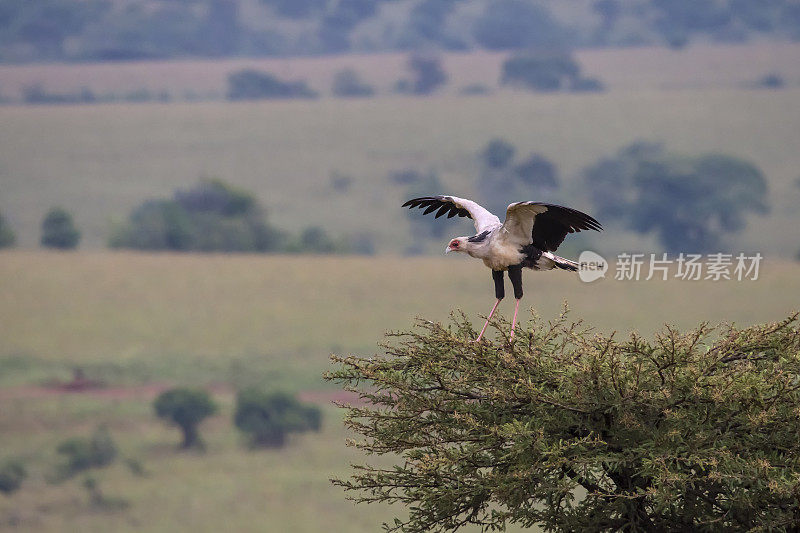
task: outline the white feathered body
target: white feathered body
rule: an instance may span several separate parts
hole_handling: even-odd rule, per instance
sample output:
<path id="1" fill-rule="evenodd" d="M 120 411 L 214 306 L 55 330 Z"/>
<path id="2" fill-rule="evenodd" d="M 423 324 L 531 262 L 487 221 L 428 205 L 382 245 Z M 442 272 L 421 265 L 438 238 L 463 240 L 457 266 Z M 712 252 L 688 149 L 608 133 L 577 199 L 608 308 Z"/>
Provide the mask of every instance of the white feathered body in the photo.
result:
<path id="1" fill-rule="evenodd" d="M 472 257 L 481 259 L 486 266 L 493 270 L 507 270 L 509 266 L 522 264 L 526 259 L 530 261 L 529 267 L 535 270 L 550 270 L 556 267 L 559 263 L 563 265 L 569 264 L 578 265 L 573 262 L 546 251 L 532 250 L 500 237 L 497 233 L 505 231 L 501 226 L 494 230 L 480 243 L 470 242 L 468 237 L 463 238 L 465 242 L 462 246 L 462 250 Z"/>
<path id="2" fill-rule="evenodd" d="M 537 202 L 517 202 L 509 205 L 506 211 L 506 220 L 502 224 L 498 217 L 471 200 L 451 196 L 417 197 L 402 205 L 412 208 L 417 207 L 425 209 L 423 215 L 437 210 L 436 218 L 448 213 L 448 218 L 457 215 L 471 218 L 479 234 L 452 239 L 446 250 L 461 252 L 482 260 L 486 266 L 495 271 L 504 271 L 511 267 L 521 266 L 537 270 L 549 270 L 555 268 L 576 271 L 579 264 L 551 253 L 562 243 L 565 234 L 586 229 L 602 230 L 598 222 L 586 214 L 565 207 Z M 534 230 L 537 218 L 542 218 L 541 226 L 536 226 L 539 230 Z M 538 240 L 534 242 L 534 234 Z"/>

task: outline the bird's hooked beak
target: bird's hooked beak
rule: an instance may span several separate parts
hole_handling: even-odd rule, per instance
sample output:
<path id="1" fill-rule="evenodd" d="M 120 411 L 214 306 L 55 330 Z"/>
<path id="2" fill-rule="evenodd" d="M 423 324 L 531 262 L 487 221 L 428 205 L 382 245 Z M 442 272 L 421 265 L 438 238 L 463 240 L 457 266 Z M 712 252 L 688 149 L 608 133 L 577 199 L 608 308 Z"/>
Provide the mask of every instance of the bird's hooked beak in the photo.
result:
<path id="1" fill-rule="evenodd" d="M 448 245 L 445 250 L 444 253 L 445 254 L 446 254 L 453 250 L 452 249 L 449 244 Z"/>

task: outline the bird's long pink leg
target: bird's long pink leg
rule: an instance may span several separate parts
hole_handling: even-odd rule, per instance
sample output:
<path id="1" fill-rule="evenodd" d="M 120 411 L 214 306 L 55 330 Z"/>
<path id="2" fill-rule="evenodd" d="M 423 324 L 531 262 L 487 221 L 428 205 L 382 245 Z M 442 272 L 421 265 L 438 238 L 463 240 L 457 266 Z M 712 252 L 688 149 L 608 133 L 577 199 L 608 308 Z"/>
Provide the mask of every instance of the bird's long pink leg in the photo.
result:
<path id="1" fill-rule="evenodd" d="M 502 299 L 497 299 L 489 314 L 485 323 L 479 335 L 474 342 L 479 342 L 481 339 L 489 323 L 489 322 L 497 308 L 501 300 Z"/>
<path id="2" fill-rule="evenodd" d="M 513 339 L 517 318 L 518 310 L 520 302 L 520 299 L 516 299 L 515 309 L 512 321 L 511 332 L 509 338 L 509 340 Z"/>

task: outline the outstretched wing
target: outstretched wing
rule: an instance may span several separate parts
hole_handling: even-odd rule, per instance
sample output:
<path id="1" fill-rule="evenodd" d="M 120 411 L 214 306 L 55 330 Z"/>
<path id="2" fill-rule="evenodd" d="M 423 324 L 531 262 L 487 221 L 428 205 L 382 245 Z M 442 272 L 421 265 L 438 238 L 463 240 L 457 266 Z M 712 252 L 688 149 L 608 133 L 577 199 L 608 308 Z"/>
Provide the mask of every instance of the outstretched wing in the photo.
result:
<path id="1" fill-rule="evenodd" d="M 409 200 L 401 206 L 404 207 L 424 209 L 423 214 L 427 214 L 437 210 L 436 219 L 447 213 L 449 219 L 456 216 L 471 218 L 474 222 L 475 227 L 478 233 L 489 230 L 501 225 L 499 218 L 475 202 L 469 200 L 451 196 L 443 196 L 422 197 Z"/>
<path id="2" fill-rule="evenodd" d="M 555 251 L 561 244 L 567 234 L 587 230 L 601 231 L 602 227 L 596 219 L 582 212 L 562 206 L 537 202 L 519 202 L 508 205 L 506 218 L 501 235 L 506 240 L 522 246 L 532 244 L 544 251 Z"/>

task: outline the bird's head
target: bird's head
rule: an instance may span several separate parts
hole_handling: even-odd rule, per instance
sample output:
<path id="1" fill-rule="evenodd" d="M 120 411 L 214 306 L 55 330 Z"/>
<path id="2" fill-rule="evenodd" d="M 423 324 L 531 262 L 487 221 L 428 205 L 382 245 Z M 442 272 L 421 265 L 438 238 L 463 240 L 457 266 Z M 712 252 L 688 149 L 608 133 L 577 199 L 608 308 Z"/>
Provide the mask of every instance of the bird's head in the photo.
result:
<path id="1" fill-rule="evenodd" d="M 452 251 L 461 252 L 466 252 L 468 248 L 470 243 L 467 241 L 467 237 L 459 237 L 451 240 L 445 250 L 445 253 L 448 253 Z"/>

